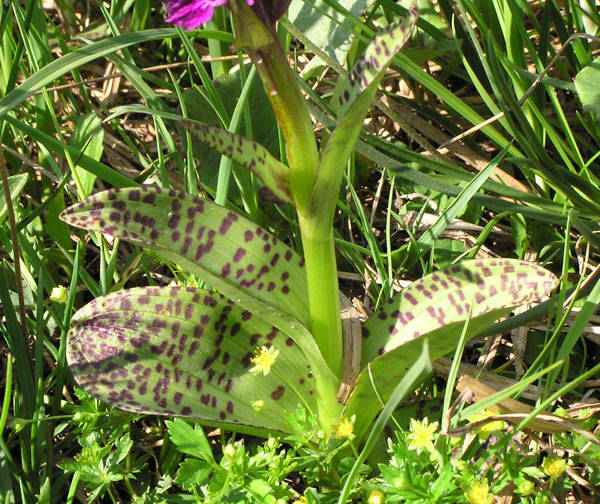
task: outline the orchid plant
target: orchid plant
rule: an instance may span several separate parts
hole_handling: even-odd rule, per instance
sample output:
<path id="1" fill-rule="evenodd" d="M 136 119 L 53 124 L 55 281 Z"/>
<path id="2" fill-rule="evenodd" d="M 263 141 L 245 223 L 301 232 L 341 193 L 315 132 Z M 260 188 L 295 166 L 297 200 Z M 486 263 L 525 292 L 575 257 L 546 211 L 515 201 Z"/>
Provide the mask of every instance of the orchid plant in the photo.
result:
<path id="1" fill-rule="evenodd" d="M 244 49 L 256 65 L 286 141 L 287 165 L 279 161 L 258 143 L 214 127 L 183 119 L 181 123 L 197 139 L 252 171 L 277 198 L 296 208 L 302 240 L 303 256 L 243 216 L 208 200 L 171 189 L 147 186 L 101 192 L 68 208 L 61 217 L 66 223 L 138 244 L 179 265 L 210 286 L 210 290 L 193 287 L 139 287 L 98 297 L 74 315 L 67 345 L 67 360 L 77 382 L 86 392 L 118 408 L 141 413 L 189 417 L 227 429 L 266 436 L 274 432 L 292 432 L 287 418 L 300 406 L 312 413 L 325 433 L 353 418 L 354 434 L 360 441 L 403 376 L 421 354 L 423 340 L 427 337 L 432 360 L 454 350 L 467 319 L 469 338 L 515 307 L 547 296 L 555 286 L 555 277 L 540 266 L 510 259 L 464 261 L 417 280 L 379 308 L 360 330 L 343 329 L 332 226 L 336 201 L 346 165 L 378 86 L 393 58 L 410 36 L 417 21 L 417 8 L 409 9 L 407 17 L 380 30 L 352 70 L 333 104 L 338 116 L 337 127 L 319 150 L 306 104 L 277 36 L 274 23 L 290 2 L 233 0 L 229 1 L 236 33 L 236 49 Z M 226 0 L 173 1 L 167 4 L 169 19 L 189 29 L 209 19 L 213 8 Z"/>

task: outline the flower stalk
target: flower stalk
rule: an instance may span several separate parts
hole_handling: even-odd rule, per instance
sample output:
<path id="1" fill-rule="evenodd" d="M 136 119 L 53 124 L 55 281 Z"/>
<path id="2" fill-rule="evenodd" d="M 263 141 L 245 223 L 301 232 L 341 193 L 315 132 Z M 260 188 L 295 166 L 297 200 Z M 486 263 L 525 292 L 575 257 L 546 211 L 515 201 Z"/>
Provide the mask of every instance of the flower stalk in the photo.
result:
<path id="1" fill-rule="evenodd" d="M 230 5 L 233 15 L 236 39 L 235 49 L 244 49 L 256 66 L 277 119 L 286 141 L 286 151 L 290 169 L 290 183 L 293 188 L 295 203 L 299 213 L 303 212 L 311 193 L 319 162 L 319 156 L 311 119 L 303 96 L 295 81 L 295 77 L 284 52 L 275 34 L 257 17 L 252 9 L 242 0 L 231 0 Z"/>

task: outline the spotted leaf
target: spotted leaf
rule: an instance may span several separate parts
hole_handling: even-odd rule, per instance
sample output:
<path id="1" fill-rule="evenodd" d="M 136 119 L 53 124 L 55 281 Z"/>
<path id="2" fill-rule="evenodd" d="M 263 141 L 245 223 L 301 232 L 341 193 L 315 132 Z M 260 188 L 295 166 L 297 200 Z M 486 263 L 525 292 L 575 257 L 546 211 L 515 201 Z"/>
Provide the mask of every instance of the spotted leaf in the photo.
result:
<path id="1" fill-rule="evenodd" d="M 418 18 L 418 10 L 416 6 L 410 9 L 406 18 L 390 25 L 378 33 L 349 74 L 338 101 L 338 124 L 323 150 L 318 173 L 308 203 L 307 214 L 313 215 L 317 219 L 328 219 L 334 211 L 339 189 L 346 166 L 374 97 L 378 86 L 394 56 L 409 38 Z"/>
<path id="2" fill-rule="evenodd" d="M 376 87 L 396 54 L 403 46 L 410 36 L 418 18 L 418 8 L 414 5 L 409 10 L 407 16 L 403 19 L 390 24 L 382 30 L 378 31 L 373 39 L 350 72 L 344 84 L 342 92 L 338 100 L 339 109 L 338 116 L 343 115 L 363 92 L 372 86 Z"/>
<path id="3" fill-rule="evenodd" d="M 109 294 L 96 299 L 74 314 L 67 344 L 67 360 L 77 382 L 86 392 L 118 408 L 142 413 L 191 417 L 237 430 L 249 429 L 258 432 L 288 430 L 284 412 L 296 410 L 300 403 L 316 412 L 316 379 L 304 354 L 294 341 L 264 318 L 240 307 L 221 295 L 195 288 L 167 287 L 145 287 Z M 263 346 L 279 350 L 277 358 L 267 375 L 250 373 L 254 350 Z"/>
<path id="4" fill-rule="evenodd" d="M 490 260 L 473 260 L 450 266 L 419 279 L 393 297 L 367 321 L 363 328 L 362 357 L 361 368 L 379 355 L 439 328 L 456 322 L 463 323 L 467 318 L 472 305 L 471 322 L 480 316 L 494 310 L 507 313 L 517 306 L 536 301 L 548 295 L 556 286 L 556 276 L 536 264 L 510 259 L 494 259 Z M 436 341 L 430 341 L 430 353 L 434 359 Z"/>
<path id="5" fill-rule="evenodd" d="M 430 357 L 432 361 L 454 350 L 470 313 L 467 335 L 468 339 L 474 337 L 500 317 L 508 313 L 517 306 L 538 300 L 549 295 L 556 285 L 556 279 L 553 274 L 535 264 L 509 259 L 467 261 L 442 269 L 414 282 L 394 297 L 368 320 L 363 329 L 361 372 L 347 406 L 348 414 L 357 414 L 357 432 L 364 432 L 381 407 L 373 388 L 385 401 L 398 382 L 419 356 L 422 348 L 422 338 L 428 337 Z"/>
<path id="6" fill-rule="evenodd" d="M 292 203 L 293 201 L 290 190 L 288 168 L 269 153 L 266 148 L 254 141 L 220 128 L 188 120 L 180 120 L 180 124 L 188 130 L 195 139 L 223 155 L 231 159 L 238 164 L 253 172 L 278 199 L 285 202 Z"/>
<path id="7" fill-rule="evenodd" d="M 310 322 L 306 278 L 302 259 L 291 249 L 261 228 L 235 213 L 209 201 L 174 190 L 163 190 L 153 186 L 143 186 L 139 188 L 114 189 L 96 194 L 70 207 L 60 216 L 64 221 L 75 226 L 108 234 L 143 246 L 156 251 L 162 256 L 185 268 L 234 301 L 254 311 L 265 311 L 265 304 L 291 315 L 308 327 Z"/>

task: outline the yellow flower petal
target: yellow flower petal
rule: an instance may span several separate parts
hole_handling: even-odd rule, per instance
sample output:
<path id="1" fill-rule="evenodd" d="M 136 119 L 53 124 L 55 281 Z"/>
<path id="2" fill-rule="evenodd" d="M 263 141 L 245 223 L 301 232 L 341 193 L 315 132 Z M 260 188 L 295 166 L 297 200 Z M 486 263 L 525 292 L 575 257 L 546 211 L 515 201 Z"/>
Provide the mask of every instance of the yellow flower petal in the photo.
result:
<path id="1" fill-rule="evenodd" d="M 470 504 L 492 504 L 494 501 L 493 495 L 489 495 L 489 485 L 485 480 L 484 482 L 472 481 L 469 487 L 465 492 L 465 496 Z"/>
<path id="2" fill-rule="evenodd" d="M 542 463 L 543 470 L 546 475 L 553 479 L 556 479 L 566 472 L 570 465 L 568 461 L 552 454 L 545 457 Z"/>
<path id="3" fill-rule="evenodd" d="M 271 368 L 275 362 L 279 353 L 280 352 L 272 347 L 263 346 L 255 351 L 255 357 L 251 358 L 250 360 L 255 366 L 249 370 L 254 374 L 262 372 L 265 377 L 269 373 Z"/>

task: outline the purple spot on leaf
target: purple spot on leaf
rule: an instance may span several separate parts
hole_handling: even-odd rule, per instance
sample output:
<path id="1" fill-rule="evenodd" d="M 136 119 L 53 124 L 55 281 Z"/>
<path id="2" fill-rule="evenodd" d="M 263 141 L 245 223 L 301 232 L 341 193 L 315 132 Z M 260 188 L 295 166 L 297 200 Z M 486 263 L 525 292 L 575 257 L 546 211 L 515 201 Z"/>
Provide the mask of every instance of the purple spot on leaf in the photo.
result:
<path id="1" fill-rule="evenodd" d="M 283 395 L 285 391 L 285 388 L 281 385 L 279 385 L 271 394 L 271 398 L 274 400 L 279 400 Z"/>
<path id="2" fill-rule="evenodd" d="M 240 247 L 236 250 L 236 251 L 234 255 L 233 260 L 236 264 L 237 263 L 243 258 L 246 253 L 246 250 Z"/>

